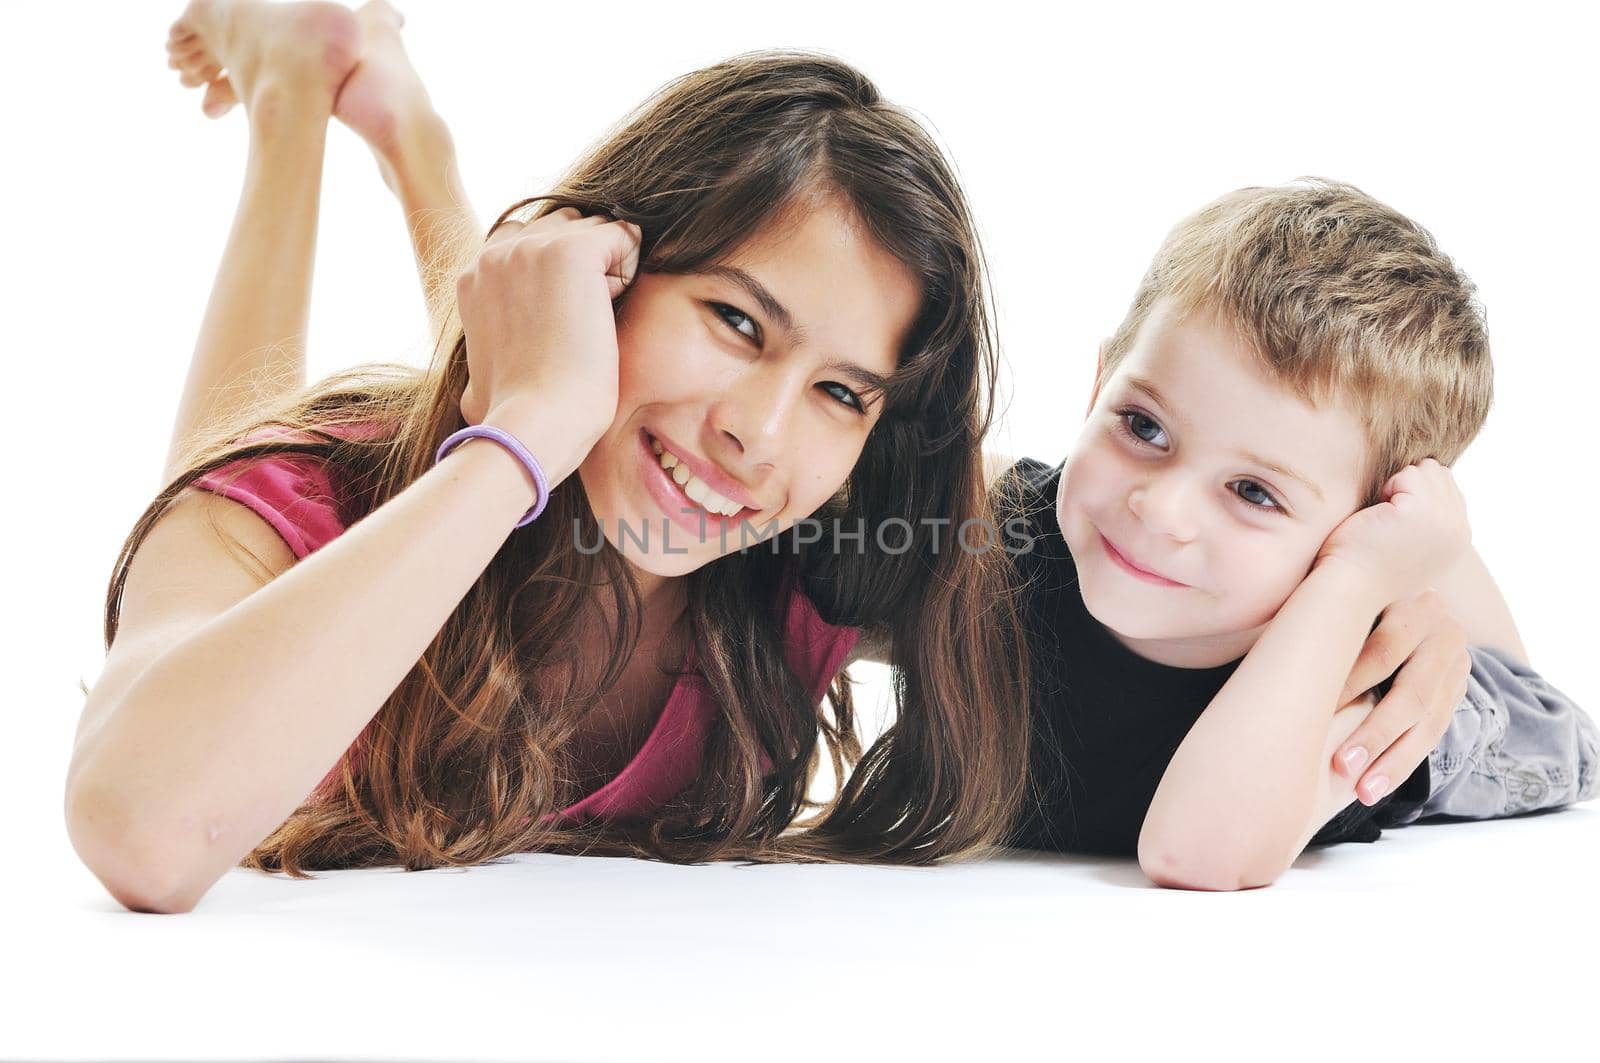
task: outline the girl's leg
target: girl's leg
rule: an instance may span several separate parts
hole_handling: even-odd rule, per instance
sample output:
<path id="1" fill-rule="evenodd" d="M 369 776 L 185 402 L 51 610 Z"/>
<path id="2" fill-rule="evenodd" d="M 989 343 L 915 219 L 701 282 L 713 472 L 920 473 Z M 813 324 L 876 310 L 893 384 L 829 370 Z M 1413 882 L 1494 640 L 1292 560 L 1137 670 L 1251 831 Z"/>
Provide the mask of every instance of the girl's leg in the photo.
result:
<path id="1" fill-rule="evenodd" d="M 385 0 L 371 0 L 355 13 L 362 29 L 361 59 L 338 94 L 334 114 L 366 141 L 376 157 L 385 182 L 399 199 L 410 234 L 434 336 L 454 325 L 455 279 L 481 247 L 484 235 L 462 185 L 457 166 L 453 140 L 443 119 L 438 115 L 400 40 L 403 17 Z"/>
<path id="2" fill-rule="evenodd" d="M 242 102 L 249 122 L 249 148 L 244 187 L 203 320 L 174 427 L 163 482 L 169 482 L 181 469 L 186 440 L 208 421 L 305 386 L 304 351 L 326 129 L 338 89 L 356 64 L 360 30 L 352 12 L 332 3 L 267 4 L 251 0 L 193 0 L 171 31 L 167 49 L 184 85 L 208 85 L 203 108 L 213 118 Z"/>

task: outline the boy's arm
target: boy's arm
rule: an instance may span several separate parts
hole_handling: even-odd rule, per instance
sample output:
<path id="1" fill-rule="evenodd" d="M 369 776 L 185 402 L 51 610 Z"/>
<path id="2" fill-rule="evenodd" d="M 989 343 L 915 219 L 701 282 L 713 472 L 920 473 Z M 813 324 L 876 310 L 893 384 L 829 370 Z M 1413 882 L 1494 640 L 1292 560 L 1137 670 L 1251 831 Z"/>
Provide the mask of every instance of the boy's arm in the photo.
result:
<path id="1" fill-rule="evenodd" d="M 1365 573 L 1337 564 L 1318 565 L 1299 586 L 1182 742 L 1168 766 L 1144 820 L 1137 849 L 1142 869 L 1159 885 L 1228 890 L 1266 885 L 1278 877 L 1325 821 L 1353 798 L 1353 782 L 1332 770 L 1332 753 L 1366 716 L 1371 706 L 1359 701 L 1335 712 L 1345 682 L 1378 613 L 1386 604 L 1383 593 Z"/>
<path id="2" fill-rule="evenodd" d="M 1440 597 L 1423 589 L 1451 567 L 1470 542 L 1463 503 L 1447 468 L 1428 458 L 1396 474 L 1384 487 L 1384 501 L 1347 518 L 1326 540 L 1310 573 L 1283 606 L 1173 755 L 1145 818 L 1139 842 L 1140 864 L 1157 883 L 1210 889 L 1234 889 L 1265 885 L 1282 873 L 1323 820 L 1321 798 L 1337 768 L 1322 752 L 1334 739 L 1336 709 L 1405 662 L 1392 688 L 1348 746 L 1360 740 L 1379 753 L 1362 778 L 1368 804 L 1417 767 L 1444 733 L 1467 682 L 1471 662 L 1461 627 L 1442 610 Z M 1394 619 L 1409 604 L 1423 606 L 1411 622 Z M 1368 638 L 1373 618 L 1385 612 L 1383 625 Z M 1347 693 L 1354 676 L 1374 674 Z M 1385 640 L 1384 628 L 1399 629 L 1401 635 Z"/>

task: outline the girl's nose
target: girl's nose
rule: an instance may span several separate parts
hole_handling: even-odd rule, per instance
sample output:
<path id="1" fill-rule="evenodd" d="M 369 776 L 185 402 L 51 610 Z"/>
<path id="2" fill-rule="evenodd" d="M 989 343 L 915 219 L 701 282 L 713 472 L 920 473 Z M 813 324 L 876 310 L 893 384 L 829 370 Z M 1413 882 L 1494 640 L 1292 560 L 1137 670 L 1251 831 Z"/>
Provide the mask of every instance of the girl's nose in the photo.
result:
<path id="1" fill-rule="evenodd" d="M 795 449 L 790 437 L 797 407 L 803 396 L 804 383 L 777 365 L 754 366 L 737 379 L 711 408 L 710 415 L 715 434 L 749 471 L 774 464 L 779 456 Z"/>

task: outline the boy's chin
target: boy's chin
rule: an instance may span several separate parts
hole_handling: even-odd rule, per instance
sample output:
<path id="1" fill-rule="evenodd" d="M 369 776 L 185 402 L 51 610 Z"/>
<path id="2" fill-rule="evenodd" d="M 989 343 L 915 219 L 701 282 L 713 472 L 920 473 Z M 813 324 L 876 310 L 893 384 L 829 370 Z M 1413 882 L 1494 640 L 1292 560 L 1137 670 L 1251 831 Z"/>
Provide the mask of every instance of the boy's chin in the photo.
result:
<path id="1" fill-rule="evenodd" d="M 1229 638 L 1235 633 L 1197 618 L 1186 617 L 1174 609 L 1143 608 L 1125 594 L 1107 593 L 1099 595 L 1084 587 L 1084 604 L 1091 616 L 1109 632 L 1123 641 L 1152 642 L 1178 642 Z"/>
<path id="2" fill-rule="evenodd" d="M 1088 611 L 1101 626 L 1124 643 L 1182 642 L 1204 638 L 1211 633 L 1165 620 L 1154 620 L 1150 618 L 1129 618 L 1115 615 L 1107 616 L 1096 613 L 1092 608 Z"/>
<path id="3" fill-rule="evenodd" d="M 1236 625 L 1205 623 L 1203 618 L 1178 616 L 1172 613 L 1140 612 L 1107 604 L 1098 609 L 1087 594 L 1084 602 L 1089 613 L 1109 634 L 1130 651 L 1150 661 L 1183 668 L 1208 668 L 1224 664 L 1244 656 L 1262 633 L 1263 627 L 1241 629 Z"/>

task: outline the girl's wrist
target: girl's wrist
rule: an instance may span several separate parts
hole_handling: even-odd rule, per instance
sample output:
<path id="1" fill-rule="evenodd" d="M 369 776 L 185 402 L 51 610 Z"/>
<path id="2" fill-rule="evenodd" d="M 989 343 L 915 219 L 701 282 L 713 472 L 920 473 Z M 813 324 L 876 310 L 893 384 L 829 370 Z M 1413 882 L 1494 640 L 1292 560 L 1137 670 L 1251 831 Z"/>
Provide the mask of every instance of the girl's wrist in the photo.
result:
<path id="1" fill-rule="evenodd" d="M 511 433 L 539 461 L 551 490 L 575 472 L 596 442 L 587 438 L 582 428 L 571 423 L 571 419 L 546 404 L 514 401 L 501 404 L 489 412 L 481 423 Z"/>

